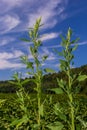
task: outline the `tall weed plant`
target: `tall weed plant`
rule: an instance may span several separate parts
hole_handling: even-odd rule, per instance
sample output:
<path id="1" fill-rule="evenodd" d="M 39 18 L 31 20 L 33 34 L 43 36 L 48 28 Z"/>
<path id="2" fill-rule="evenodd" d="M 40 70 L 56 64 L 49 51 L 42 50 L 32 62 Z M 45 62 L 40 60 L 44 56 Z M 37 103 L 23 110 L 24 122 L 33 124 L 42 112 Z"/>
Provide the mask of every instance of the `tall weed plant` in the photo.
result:
<path id="1" fill-rule="evenodd" d="M 21 59 L 22 63 L 26 65 L 26 67 L 27 73 L 30 77 L 32 74 L 33 78 L 27 78 L 24 80 L 22 80 L 22 75 L 17 73 L 14 74 L 13 77 L 15 81 L 10 81 L 10 82 L 18 87 L 18 89 L 16 93 L 17 97 L 14 101 L 18 105 L 15 105 L 15 109 L 13 108 L 12 107 L 12 112 L 10 118 L 4 115 L 4 122 L 6 121 L 5 126 L 6 130 L 86 130 L 87 128 L 87 122 L 83 120 L 82 116 L 79 112 L 80 108 L 80 103 L 77 99 L 77 95 L 79 92 L 79 86 L 74 87 L 74 83 L 79 80 L 79 83 L 87 78 L 87 75 L 81 75 L 81 73 L 79 73 L 79 75 L 73 73 L 71 69 L 72 65 L 73 67 L 74 61 L 73 63 L 74 56 L 73 52 L 76 50 L 77 46 L 76 41 L 77 43 L 78 39 L 72 40 L 71 41 L 72 31 L 69 27 L 66 37 L 61 36 L 62 41 L 61 43 L 62 51 L 60 52 L 56 50 L 56 51 L 61 58 L 59 61 L 60 63 L 60 69 L 66 76 L 66 80 L 61 78 L 61 79 L 57 78 L 58 86 L 55 88 L 51 89 L 51 91 L 55 92 L 55 96 L 59 95 L 57 96 L 59 97 L 60 95 L 65 96 L 65 100 L 63 102 L 59 102 L 57 99 L 54 104 L 53 100 L 52 95 L 43 94 L 43 87 L 42 89 L 43 83 L 43 78 L 44 72 L 53 72 L 53 70 L 49 68 L 45 68 L 44 70 L 42 65 L 47 58 L 49 56 L 45 55 L 41 56 L 39 52 L 39 50 L 42 44 L 40 37 L 39 30 L 42 25 L 41 24 L 41 18 L 38 19 L 37 19 L 35 24 L 32 29 L 31 27 L 29 30 L 29 39 L 23 38 L 22 39 L 23 41 L 28 42 L 32 42 L 32 43 L 29 48 L 29 50 L 33 58 L 33 60 L 29 59 L 30 58 L 26 55 L 22 56 Z M 25 90 L 24 85 L 29 82 L 33 82 L 37 86 L 33 88 L 36 93 L 31 95 L 30 93 Z M 7 108 L 6 112 L 8 112 L 10 108 Z M 0 104 L 5 103 L 2 101 L 0 101 Z M 13 110 L 17 109 L 16 110 L 16 111 Z M 45 98 L 42 97 L 44 96 Z M 18 108 L 18 113 L 17 111 Z M 3 124 L 4 127 L 4 123 Z"/>
<path id="2" fill-rule="evenodd" d="M 31 79 L 26 79 L 23 81 L 21 81 L 21 77 L 17 74 L 19 73 L 14 74 L 14 76 L 13 76 L 16 81 L 15 85 L 19 87 L 19 89 L 16 94 L 17 94 L 18 98 L 17 101 L 20 105 L 20 109 L 24 112 L 22 119 L 17 119 L 19 120 L 14 119 L 14 120 L 11 124 L 11 126 L 16 126 L 16 128 L 19 128 L 21 125 L 26 124 L 27 128 L 25 129 L 37 129 L 39 130 L 44 129 L 44 121 L 41 120 L 44 119 L 45 115 L 44 114 L 44 103 L 48 101 L 46 101 L 47 99 L 42 100 L 42 89 L 43 71 L 45 71 L 46 73 L 48 69 L 44 68 L 46 69 L 43 70 L 42 65 L 47 58 L 47 55 L 43 55 L 42 58 L 39 53 L 39 49 L 42 44 L 39 37 L 39 29 L 41 26 L 41 18 L 39 19 L 37 19 L 35 24 L 33 28 L 30 28 L 29 33 L 29 40 L 24 38 L 22 38 L 23 41 L 28 42 L 32 42 L 32 44 L 29 48 L 29 50 L 33 58 L 32 62 L 28 57 L 27 55 L 21 57 L 21 61 L 26 65 L 27 73 L 27 74 L 31 76 L 32 74 L 33 78 Z M 23 85 L 30 81 L 34 82 L 36 84 L 36 88 L 35 86 L 34 91 L 36 91 L 37 96 L 35 97 L 37 98 L 30 98 L 29 93 L 27 93 L 24 89 Z M 30 108 L 30 104 L 31 106 L 33 108 Z M 12 82 L 13 84 L 15 83 L 13 82 Z M 35 107 L 36 105 L 36 109 Z"/>
<path id="3" fill-rule="evenodd" d="M 69 27 L 66 37 L 63 37 L 61 34 L 62 43 L 61 41 L 62 51 L 60 52 L 56 50 L 56 51 L 61 58 L 59 61 L 60 61 L 60 69 L 65 75 L 67 80 L 60 78 L 62 79 L 58 79 L 57 77 L 57 80 L 59 88 L 52 89 L 52 91 L 53 91 L 57 94 L 61 94 L 66 96 L 65 101 L 65 102 L 62 106 L 61 103 L 56 103 L 54 106 L 54 111 L 65 124 L 67 124 L 68 128 L 67 126 L 66 129 L 71 130 L 82 130 L 83 126 L 82 126 L 83 124 L 80 125 L 76 124 L 76 123 L 78 119 L 78 117 L 81 118 L 79 115 L 77 115 L 80 105 L 78 100 L 76 100 L 76 97 L 79 92 L 80 88 L 79 85 L 80 87 L 80 82 L 86 79 L 87 77 L 87 75 L 81 75 L 81 73 L 77 74 L 73 74 L 71 67 L 72 68 L 74 64 L 73 58 L 74 60 L 74 56 L 73 51 L 75 51 L 77 47 L 76 41 L 77 43 L 78 39 L 78 38 L 74 40 L 70 40 L 72 39 L 72 31 Z M 78 86 L 75 87 L 74 85 L 76 81 L 80 81 L 79 82 Z M 86 126 L 87 128 L 87 125 Z"/>

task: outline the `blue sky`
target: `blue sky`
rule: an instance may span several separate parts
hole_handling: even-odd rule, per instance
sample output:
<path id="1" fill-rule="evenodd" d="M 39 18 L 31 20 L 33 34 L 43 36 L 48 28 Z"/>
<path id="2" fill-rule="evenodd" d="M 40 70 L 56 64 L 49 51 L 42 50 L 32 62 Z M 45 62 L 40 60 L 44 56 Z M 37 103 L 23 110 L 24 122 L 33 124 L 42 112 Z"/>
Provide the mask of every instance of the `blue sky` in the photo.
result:
<path id="1" fill-rule="evenodd" d="M 25 71 L 25 67 L 20 61 L 20 56 L 27 54 L 30 59 L 32 59 L 32 57 L 28 49 L 28 47 L 32 44 L 30 43 L 25 43 L 20 40 L 20 38 L 23 38 L 27 36 L 28 28 L 33 26 L 37 18 L 42 17 L 42 23 L 44 23 L 44 25 L 41 31 L 41 38 L 43 35 L 42 41 L 43 45 L 40 50 L 41 55 L 45 54 L 49 55 L 47 61 L 43 64 L 43 68 L 47 66 L 53 68 L 58 71 L 59 69 L 59 56 L 58 56 L 53 52 L 53 48 L 55 48 L 59 50 L 61 50 L 60 44 L 61 40 L 60 38 L 60 34 L 65 34 L 67 31 L 69 27 L 71 27 L 73 31 L 73 38 L 80 37 L 80 39 L 78 43 L 78 48 L 75 53 L 75 57 L 74 61 L 75 63 L 74 67 L 78 67 L 87 64 L 87 57 L 86 59 L 87 53 L 87 0 L 36 0 L 0 0 L 0 80 L 4 80 L 11 79 L 11 77 L 15 71 L 19 72 L 23 72 L 23 76 L 25 77 L 26 75 Z"/>

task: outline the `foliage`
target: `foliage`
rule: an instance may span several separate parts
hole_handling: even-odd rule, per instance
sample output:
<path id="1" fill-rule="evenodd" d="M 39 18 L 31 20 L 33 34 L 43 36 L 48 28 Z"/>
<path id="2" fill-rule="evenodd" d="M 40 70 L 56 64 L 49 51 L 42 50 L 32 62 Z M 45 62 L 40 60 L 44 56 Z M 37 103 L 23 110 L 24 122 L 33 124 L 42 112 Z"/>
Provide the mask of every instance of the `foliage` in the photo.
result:
<path id="1" fill-rule="evenodd" d="M 77 44 L 74 45 L 74 43 L 76 43 L 78 39 L 74 40 L 71 40 L 72 32 L 73 31 L 69 28 L 67 33 L 66 38 L 62 36 L 61 35 L 62 40 L 61 45 L 63 48 L 61 52 L 56 51 L 58 52 L 57 53 L 61 56 L 63 57 L 59 60 L 60 62 L 60 70 L 64 72 L 67 78 L 67 80 L 60 78 L 62 79 L 57 78 L 57 83 L 58 81 L 59 88 L 52 89 L 52 91 L 53 91 L 57 94 L 65 94 L 67 98 L 66 99 L 67 106 L 66 109 L 68 110 L 68 113 L 66 113 L 66 111 L 62 108 L 65 108 L 65 107 L 65 103 L 63 107 L 60 103 L 57 106 L 57 102 L 54 106 L 55 109 L 54 110 L 58 115 L 60 118 L 61 119 L 66 123 L 67 123 L 68 127 L 68 129 L 73 130 L 75 130 L 77 126 L 77 130 L 78 128 L 78 127 L 76 123 L 75 123 L 78 117 L 79 117 L 81 116 L 77 115 L 77 110 L 79 106 L 79 102 L 75 100 L 76 95 L 79 91 L 79 86 L 73 88 L 74 83 L 77 81 L 82 82 L 80 81 L 84 81 L 87 77 L 87 75 L 82 75 L 81 72 L 77 75 L 76 72 L 74 75 L 71 70 L 71 66 L 74 64 L 73 59 L 74 58 L 73 51 L 75 51 L 77 47 Z M 67 118 L 68 115 L 68 120 Z M 56 108 L 55 106 L 56 104 Z"/>

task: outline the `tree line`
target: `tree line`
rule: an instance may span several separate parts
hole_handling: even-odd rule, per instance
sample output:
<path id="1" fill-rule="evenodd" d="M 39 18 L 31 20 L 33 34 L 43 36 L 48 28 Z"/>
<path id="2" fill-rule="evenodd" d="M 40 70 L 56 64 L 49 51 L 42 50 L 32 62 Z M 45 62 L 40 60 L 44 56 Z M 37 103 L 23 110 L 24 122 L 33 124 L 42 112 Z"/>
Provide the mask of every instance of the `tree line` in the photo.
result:
<path id="1" fill-rule="evenodd" d="M 67 76 L 63 73 L 65 72 L 56 72 L 54 73 L 49 73 L 43 76 L 42 87 L 42 91 L 45 93 L 54 93 L 49 89 L 58 87 L 57 78 L 62 79 L 66 79 L 67 82 Z M 14 93 L 18 90 L 17 86 L 14 85 L 9 82 L 13 80 L 7 80 L 5 81 L 0 81 L 0 93 Z M 79 75 L 79 73 L 87 75 L 87 65 L 84 65 L 78 68 L 73 68 L 71 69 L 72 73 L 74 73 L 78 75 Z M 25 90 L 28 91 L 30 92 L 28 93 L 32 93 L 36 92 L 34 90 L 35 84 L 32 82 L 31 81 L 27 82 L 24 86 Z M 79 90 L 80 88 L 80 93 L 82 93 L 87 94 L 87 79 L 83 81 L 80 83 L 81 88 L 80 86 Z M 78 81 L 76 81 L 73 86 L 74 87 L 76 88 L 78 85 Z M 33 79 L 35 77 L 29 77 Z M 26 79 L 22 79 L 20 80 L 24 80 Z M 14 82 L 16 82 L 15 80 Z"/>

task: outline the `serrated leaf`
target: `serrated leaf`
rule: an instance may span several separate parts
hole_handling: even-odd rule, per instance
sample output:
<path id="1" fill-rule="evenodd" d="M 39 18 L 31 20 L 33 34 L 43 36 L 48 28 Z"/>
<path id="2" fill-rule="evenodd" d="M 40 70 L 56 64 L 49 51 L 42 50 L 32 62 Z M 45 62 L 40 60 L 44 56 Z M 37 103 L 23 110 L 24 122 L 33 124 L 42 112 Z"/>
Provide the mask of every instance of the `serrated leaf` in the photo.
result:
<path id="1" fill-rule="evenodd" d="M 53 88 L 55 89 L 50 89 L 57 94 L 63 94 L 63 90 L 60 88 Z"/>
<path id="2" fill-rule="evenodd" d="M 87 75 L 79 75 L 77 79 L 79 81 L 84 81 L 87 77 Z"/>

